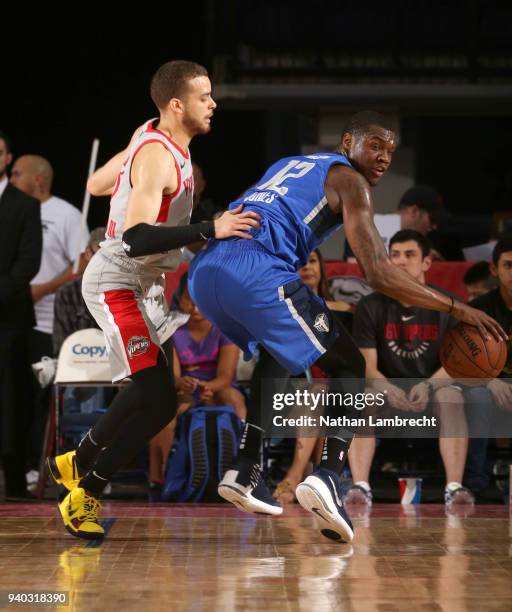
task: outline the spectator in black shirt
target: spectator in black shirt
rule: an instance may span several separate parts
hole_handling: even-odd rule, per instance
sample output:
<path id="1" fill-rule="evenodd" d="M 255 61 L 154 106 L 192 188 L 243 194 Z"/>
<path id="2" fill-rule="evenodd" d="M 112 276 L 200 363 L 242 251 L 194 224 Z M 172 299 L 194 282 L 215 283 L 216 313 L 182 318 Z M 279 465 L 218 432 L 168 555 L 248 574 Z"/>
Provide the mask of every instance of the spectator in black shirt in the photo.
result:
<path id="1" fill-rule="evenodd" d="M 439 193 L 432 187 L 428 185 L 416 185 L 406 190 L 406 191 L 401 197 L 398 206 L 398 212 L 401 217 L 401 229 L 412 229 L 420 233 L 425 236 L 431 231 L 436 228 L 439 221 L 439 215 L 442 208 L 442 199 Z"/>
<path id="2" fill-rule="evenodd" d="M 190 222 L 192 224 L 204 221 L 212 221 L 224 211 L 216 205 L 212 199 L 202 197 L 207 184 L 202 168 L 197 163 L 193 161 L 192 166 L 194 182 L 193 201 L 193 207 Z M 206 243 L 203 241 L 194 244 L 190 244 L 184 247 L 182 254 L 185 260 L 192 260 L 196 253 L 205 247 Z M 173 307 L 178 308 L 178 304 L 173 300 Z"/>
<path id="3" fill-rule="evenodd" d="M 468 296 L 468 301 L 470 302 L 474 299 L 487 293 L 497 287 L 496 277 L 491 273 L 490 264 L 486 261 L 479 261 L 466 271 L 463 280 Z"/>
<path id="4" fill-rule="evenodd" d="M 30 423 L 33 401 L 31 382 L 29 339 L 35 321 L 33 304 L 30 289 L 30 281 L 37 273 L 41 262 L 42 234 L 40 202 L 15 188 L 8 180 L 7 169 L 12 160 L 10 138 L 0 130 L 0 343 L 0 451 L 4 476 L 6 497 L 15 500 L 26 498 L 25 460 L 26 432 Z"/>
<path id="5" fill-rule="evenodd" d="M 380 293 L 376 292 L 363 298 L 358 304 L 354 318 L 353 336 L 366 361 L 366 376 L 372 388 L 386 393 L 388 404 L 387 409 L 409 412 L 424 412 L 430 405 L 441 422 L 440 437 L 440 450 L 446 474 L 445 502 L 449 503 L 469 503 L 473 501 L 471 494 L 461 485 L 466 458 L 467 442 L 462 392 L 451 385 L 451 380 L 440 364 L 439 349 L 444 334 L 456 321 L 447 313 L 442 313 L 403 304 Z M 425 284 L 425 273 L 431 265 L 429 241 L 420 232 L 412 230 L 401 230 L 390 239 L 390 258 L 393 263 L 410 273 L 417 280 Z M 369 476 L 375 450 L 375 436 L 369 437 L 356 437 L 352 444 L 349 457 L 354 483 L 347 495 L 347 503 L 371 503 Z M 459 437 L 446 436 L 448 431 L 457 431 Z M 420 383 L 406 379 L 429 379 Z M 403 380 L 390 382 L 390 378 Z"/>
<path id="6" fill-rule="evenodd" d="M 215 216 L 221 210 L 210 198 L 203 198 L 203 194 L 207 184 L 202 168 L 196 162 L 192 162 L 193 175 L 194 179 L 193 209 L 190 223 L 197 223 L 203 221 L 213 220 Z"/>
<path id="7" fill-rule="evenodd" d="M 432 260 L 465 260 L 462 251 L 453 236 L 447 237 L 442 232 L 443 227 L 447 227 L 452 221 L 452 217 L 443 204 L 442 198 L 438 191 L 429 185 L 418 184 L 410 188 L 401 196 L 398 206 L 398 212 L 401 217 L 401 229 L 413 229 L 428 237 L 432 244 L 431 253 Z"/>
<path id="8" fill-rule="evenodd" d="M 507 235 L 498 241 L 494 249 L 491 272 L 498 280 L 498 287 L 472 301 L 471 305 L 493 316 L 510 336 L 507 362 L 503 371 L 498 378 L 491 380 L 486 387 L 469 388 L 465 390 L 466 409 L 471 437 L 469 447 L 465 479 L 468 486 L 477 491 L 486 488 L 489 479 L 485 469 L 487 455 L 488 437 L 509 437 L 512 426 L 512 235 Z"/>
<path id="9" fill-rule="evenodd" d="M 438 230 L 440 225 L 444 226 L 451 222 L 451 215 L 443 206 L 442 198 L 438 191 L 429 185 L 418 184 L 406 190 L 399 200 L 397 211 L 401 218 L 401 230 L 409 229 L 414 230 L 427 237 L 431 243 L 431 251 L 430 255 L 432 260 L 465 260 L 460 245 L 454 244 L 453 237 L 448 241 Z M 347 244 L 345 254 L 345 259 L 352 257 L 352 252 Z"/>

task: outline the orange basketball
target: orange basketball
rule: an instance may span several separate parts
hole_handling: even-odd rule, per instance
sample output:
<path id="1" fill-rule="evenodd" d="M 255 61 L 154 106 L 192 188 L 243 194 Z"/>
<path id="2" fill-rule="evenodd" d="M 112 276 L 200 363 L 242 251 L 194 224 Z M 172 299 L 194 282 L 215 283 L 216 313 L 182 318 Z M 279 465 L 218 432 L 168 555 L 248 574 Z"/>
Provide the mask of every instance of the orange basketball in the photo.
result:
<path id="1" fill-rule="evenodd" d="M 464 323 L 460 323 L 446 333 L 441 346 L 440 355 L 441 363 L 449 375 L 454 378 L 494 378 L 500 374 L 505 365 L 507 357 L 507 343 L 503 341 L 499 342 L 491 336 L 489 340 L 484 340 L 477 328 Z"/>

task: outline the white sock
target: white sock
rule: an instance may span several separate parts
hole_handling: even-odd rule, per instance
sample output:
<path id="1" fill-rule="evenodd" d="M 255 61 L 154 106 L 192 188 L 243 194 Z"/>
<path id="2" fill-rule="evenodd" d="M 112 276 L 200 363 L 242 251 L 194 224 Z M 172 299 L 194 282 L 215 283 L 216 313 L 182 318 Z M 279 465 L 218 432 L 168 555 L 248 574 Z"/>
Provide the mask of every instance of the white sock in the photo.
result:
<path id="1" fill-rule="evenodd" d="M 368 493 L 372 492 L 371 491 L 371 488 L 368 482 L 364 481 L 356 481 L 358 482 L 354 482 L 354 485 L 362 488 Z"/>
<path id="2" fill-rule="evenodd" d="M 454 490 L 462 487 L 462 484 L 456 481 L 451 481 L 446 485 L 445 490 Z"/>

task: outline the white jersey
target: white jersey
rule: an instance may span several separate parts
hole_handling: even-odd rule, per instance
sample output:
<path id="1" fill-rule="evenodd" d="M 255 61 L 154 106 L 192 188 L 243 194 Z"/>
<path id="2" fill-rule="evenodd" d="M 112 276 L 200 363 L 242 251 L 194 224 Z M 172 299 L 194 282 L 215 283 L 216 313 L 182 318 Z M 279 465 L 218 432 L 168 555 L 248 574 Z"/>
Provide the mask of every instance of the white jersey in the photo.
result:
<path id="1" fill-rule="evenodd" d="M 132 189 L 131 178 L 131 169 L 134 158 L 143 146 L 149 143 L 160 142 L 173 156 L 178 178 L 178 185 L 176 191 L 169 195 L 163 195 L 159 212 L 155 225 L 179 226 L 188 224 L 191 217 L 194 185 L 191 160 L 189 151 L 185 152 L 169 137 L 154 127 L 159 119 L 151 119 L 145 123 L 131 145 L 128 156 L 117 179 L 110 203 L 110 213 L 106 233 L 106 240 L 100 244 L 106 256 L 110 253 L 118 257 L 128 258 L 122 245 L 122 237 L 126 216 L 128 201 Z M 179 265 L 181 258 L 181 250 L 175 250 L 164 253 L 138 257 L 131 259 L 142 264 L 149 269 L 162 272 L 175 270 Z"/>

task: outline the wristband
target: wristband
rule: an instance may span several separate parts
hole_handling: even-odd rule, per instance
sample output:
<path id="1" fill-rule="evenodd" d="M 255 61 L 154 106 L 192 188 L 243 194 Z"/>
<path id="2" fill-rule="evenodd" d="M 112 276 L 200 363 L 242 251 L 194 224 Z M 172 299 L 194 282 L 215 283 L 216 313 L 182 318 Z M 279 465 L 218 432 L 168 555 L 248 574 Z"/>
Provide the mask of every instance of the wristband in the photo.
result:
<path id="1" fill-rule="evenodd" d="M 200 226 L 200 232 L 199 230 L 200 235 L 204 240 L 208 240 L 210 238 L 215 238 L 215 228 L 214 221 L 204 221 L 199 224 Z"/>

